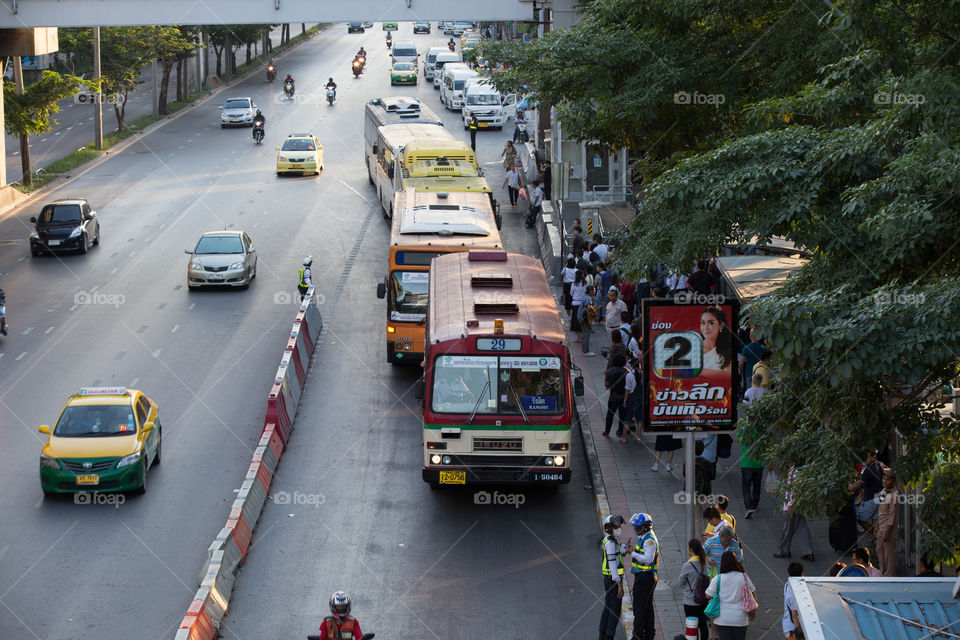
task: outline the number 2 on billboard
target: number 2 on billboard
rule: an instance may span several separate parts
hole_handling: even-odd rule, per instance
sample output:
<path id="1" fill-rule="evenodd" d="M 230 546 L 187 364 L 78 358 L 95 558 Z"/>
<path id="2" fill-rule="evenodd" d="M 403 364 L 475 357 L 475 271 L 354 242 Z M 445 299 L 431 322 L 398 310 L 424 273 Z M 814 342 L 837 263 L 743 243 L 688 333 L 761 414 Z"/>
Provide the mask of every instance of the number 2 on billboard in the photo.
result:
<path id="1" fill-rule="evenodd" d="M 658 377 L 668 379 L 685 378 L 697 376 L 702 369 L 702 336 L 695 331 L 660 332 L 654 339 L 653 350 L 653 369 Z"/>

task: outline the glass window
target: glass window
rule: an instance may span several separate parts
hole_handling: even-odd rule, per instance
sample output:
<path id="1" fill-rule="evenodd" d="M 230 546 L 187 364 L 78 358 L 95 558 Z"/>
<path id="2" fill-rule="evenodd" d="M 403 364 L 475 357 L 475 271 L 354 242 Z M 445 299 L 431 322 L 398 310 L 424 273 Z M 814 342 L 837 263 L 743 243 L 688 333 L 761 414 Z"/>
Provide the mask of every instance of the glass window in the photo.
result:
<path id="1" fill-rule="evenodd" d="M 49 205 L 43 209 L 39 221 L 42 223 L 82 222 L 81 209 L 80 205 L 73 204 L 67 205 Z"/>
<path id="2" fill-rule="evenodd" d="M 225 102 L 223 109 L 246 109 L 250 108 L 250 101 L 245 99 L 232 99 Z"/>
<path id="3" fill-rule="evenodd" d="M 235 254 L 243 253 L 243 247 L 239 236 L 204 236 L 199 241 L 194 252 L 198 255 Z"/>
<path id="4" fill-rule="evenodd" d="M 472 413 L 476 407 L 477 414 L 519 415 L 557 415 L 565 410 L 565 386 L 560 357 L 532 356 L 453 356 L 443 355 L 434 361 L 431 403 L 433 411 L 444 413 Z"/>
<path id="5" fill-rule="evenodd" d="M 137 410 L 137 414 L 138 422 L 142 428 L 145 424 L 149 414 L 149 410 L 148 406 L 146 402 L 142 397 L 136 402 Z"/>
<path id="6" fill-rule="evenodd" d="M 294 139 L 287 139 L 282 146 L 282 151 L 315 151 L 315 145 L 311 139 L 296 138 Z"/>
<path id="7" fill-rule="evenodd" d="M 64 437 L 82 437 L 135 435 L 137 429 L 134 418 L 133 409 L 128 405 L 102 405 L 94 406 L 86 405 L 67 407 L 61 415 L 54 429 L 54 435 Z"/>
<path id="8" fill-rule="evenodd" d="M 467 96 L 467 105 L 483 105 L 487 106 L 492 105 L 499 106 L 500 102 L 497 94 L 478 94 L 474 93 Z"/>
<path id="9" fill-rule="evenodd" d="M 420 321 L 425 319 L 428 299 L 429 279 L 429 272 L 402 272 L 396 271 L 391 273 L 389 307 L 391 320 L 400 321 Z"/>
<path id="10" fill-rule="evenodd" d="M 400 62 L 393 65 L 393 69 L 396 71 L 414 71 L 415 67 L 413 63 L 405 62 Z"/>

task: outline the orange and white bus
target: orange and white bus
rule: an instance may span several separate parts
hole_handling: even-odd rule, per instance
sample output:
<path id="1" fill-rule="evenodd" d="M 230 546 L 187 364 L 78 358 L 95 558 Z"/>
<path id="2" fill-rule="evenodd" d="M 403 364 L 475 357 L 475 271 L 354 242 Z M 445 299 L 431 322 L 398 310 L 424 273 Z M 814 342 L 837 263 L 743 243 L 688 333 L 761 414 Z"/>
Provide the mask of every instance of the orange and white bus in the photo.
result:
<path id="1" fill-rule="evenodd" d="M 438 257 L 431 262 L 424 368 L 423 480 L 431 485 L 500 484 L 558 485 L 570 482 L 572 399 L 569 349 L 559 313 L 541 262 L 529 256 L 498 251 L 472 251 Z"/>
<path id="2" fill-rule="evenodd" d="M 494 208 L 486 194 L 459 192 L 426 192 L 409 188 L 395 194 L 393 209 L 400 213 L 393 216 L 386 278 L 378 287 L 378 298 L 387 298 L 386 321 L 386 360 L 394 364 L 410 362 L 418 364 L 422 361 L 424 346 L 424 325 L 427 309 L 430 262 L 434 257 L 452 252 L 461 252 L 476 248 L 501 249 L 499 206 Z"/>

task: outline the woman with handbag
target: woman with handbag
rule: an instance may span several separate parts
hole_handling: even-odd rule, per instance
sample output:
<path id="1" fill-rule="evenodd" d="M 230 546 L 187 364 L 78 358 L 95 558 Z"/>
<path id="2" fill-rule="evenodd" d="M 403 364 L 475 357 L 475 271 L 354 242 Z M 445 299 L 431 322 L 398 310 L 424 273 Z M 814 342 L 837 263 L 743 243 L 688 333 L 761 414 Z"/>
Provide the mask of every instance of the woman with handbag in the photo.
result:
<path id="1" fill-rule="evenodd" d="M 700 541 L 692 538 L 688 543 L 688 549 L 689 559 L 684 564 L 677 579 L 678 585 L 683 595 L 683 606 L 685 618 L 695 617 L 698 621 L 698 640 L 709 640 L 708 620 L 704 612 L 708 599 L 705 592 L 710 580 L 706 572 L 706 556 Z"/>
<path id="2" fill-rule="evenodd" d="M 705 610 L 706 617 L 711 618 L 718 631 L 719 640 L 745 640 L 747 627 L 750 621 L 754 618 L 759 607 L 755 594 L 756 588 L 748 576 L 744 573 L 741 565 L 732 551 L 725 551 L 721 558 L 719 574 L 712 579 L 705 593 L 711 598 Z"/>

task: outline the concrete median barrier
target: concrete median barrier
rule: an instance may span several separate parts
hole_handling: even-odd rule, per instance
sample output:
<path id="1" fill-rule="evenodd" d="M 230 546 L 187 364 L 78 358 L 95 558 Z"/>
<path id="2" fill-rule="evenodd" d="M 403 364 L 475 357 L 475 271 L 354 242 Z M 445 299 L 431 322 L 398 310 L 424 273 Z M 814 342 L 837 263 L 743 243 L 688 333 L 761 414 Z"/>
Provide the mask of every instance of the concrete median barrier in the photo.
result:
<path id="1" fill-rule="evenodd" d="M 262 460 L 266 462 L 271 468 L 271 474 L 274 473 L 284 450 L 283 442 L 274 424 L 267 424 L 262 433 L 258 448 L 263 447 L 270 451 L 264 451 L 262 455 Z M 256 460 L 257 451 L 255 451 L 254 460 Z"/>
<path id="2" fill-rule="evenodd" d="M 308 336 L 311 344 L 310 348 L 311 352 L 319 336 L 322 326 L 322 319 L 319 308 L 319 297 L 315 292 L 315 287 L 311 287 L 301 306 L 300 310 L 308 329 Z"/>
<path id="3" fill-rule="evenodd" d="M 266 500 L 266 492 L 262 486 L 254 479 L 245 479 L 233 505 L 230 517 L 234 517 L 234 510 L 240 509 L 245 522 L 251 530 L 256 524 L 259 518 Z M 243 546 L 242 550 L 245 554 L 247 549 Z M 228 519 L 227 527 L 230 524 Z"/>
<path id="4" fill-rule="evenodd" d="M 295 366 L 292 361 L 293 356 L 292 352 L 286 351 L 282 357 L 275 379 L 275 383 L 280 383 L 283 387 L 285 395 L 288 401 L 288 413 L 290 414 L 291 422 L 293 422 L 300 400 L 302 389 L 302 383 L 295 370 Z"/>
<path id="5" fill-rule="evenodd" d="M 305 383 L 310 360 L 312 354 L 307 351 L 304 336 L 306 333 L 306 328 L 300 323 L 295 322 L 285 350 L 293 354 L 292 360 L 295 366 L 296 372 L 301 383 Z"/>
<path id="6" fill-rule="evenodd" d="M 272 387 L 268 397 L 266 414 L 264 424 L 274 424 L 282 439 L 285 447 L 289 439 L 293 426 L 293 418 L 295 414 L 289 413 L 287 406 L 287 401 L 284 394 L 282 383 L 275 383 Z"/>
<path id="7" fill-rule="evenodd" d="M 207 602 L 210 597 L 210 587 L 201 587 L 196 593 L 185 615 L 182 620 L 175 636 L 176 640 L 214 640 L 217 635 L 217 629 L 207 611 Z"/>

